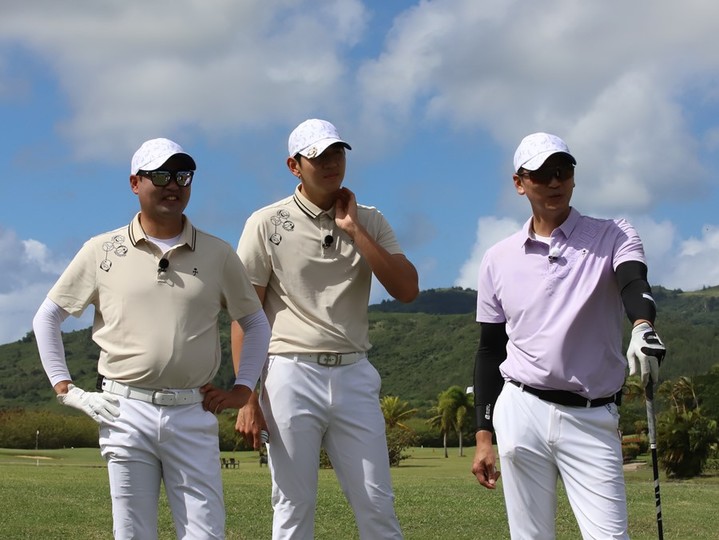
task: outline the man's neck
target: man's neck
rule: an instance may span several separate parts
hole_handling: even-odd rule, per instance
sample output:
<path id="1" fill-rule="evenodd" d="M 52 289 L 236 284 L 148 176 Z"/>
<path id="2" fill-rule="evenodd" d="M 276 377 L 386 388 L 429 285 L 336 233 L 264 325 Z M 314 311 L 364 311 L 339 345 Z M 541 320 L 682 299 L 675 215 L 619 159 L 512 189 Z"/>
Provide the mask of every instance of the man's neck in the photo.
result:
<path id="1" fill-rule="evenodd" d="M 145 234 L 152 237 L 160 239 L 169 239 L 174 238 L 181 234 L 184 228 L 184 214 L 179 220 L 175 219 L 169 220 L 159 220 L 144 218 L 140 213 L 140 223 Z"/>
<path id="2" fill-rule="evenodd" d="M 532 230 L 538 235 L 546 237 L 549 237 L 554 230 L 562 225 L 570 215 L 571 207 L 561 214 L 548 214 L 544 215 L 536 213 L 533 214 L 532 226 Z"/>
<path id="3" fill-rule="evenodd" d="M 325 211 L 330 210 L 334 205 L 337 198 L 336 193 L 315 193 L 317 192 L 310 193 L 302 183 L 299 187 L 299 189 L 303 196 L 319 208 Z"/>

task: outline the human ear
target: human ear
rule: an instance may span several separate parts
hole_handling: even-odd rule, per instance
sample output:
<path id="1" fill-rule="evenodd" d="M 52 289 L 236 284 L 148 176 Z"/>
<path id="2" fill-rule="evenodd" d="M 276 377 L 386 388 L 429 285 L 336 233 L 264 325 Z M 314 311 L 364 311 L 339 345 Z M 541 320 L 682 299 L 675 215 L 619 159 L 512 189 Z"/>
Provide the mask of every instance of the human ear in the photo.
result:
<path id="1" fill-rule="evenodd" d="M 288 167 L 292 174 L 301 179 L 301 173 L 299 161 L 293 157 L 288 157 L 286 162 Z"/>
<path id="2" fill-rule="evenodd" d="M 136 175 L 130 175 L 129 180 L 130 186 L 133 193 L 137 194 L 139 190 L 139 187 L 140 177 Z"/>

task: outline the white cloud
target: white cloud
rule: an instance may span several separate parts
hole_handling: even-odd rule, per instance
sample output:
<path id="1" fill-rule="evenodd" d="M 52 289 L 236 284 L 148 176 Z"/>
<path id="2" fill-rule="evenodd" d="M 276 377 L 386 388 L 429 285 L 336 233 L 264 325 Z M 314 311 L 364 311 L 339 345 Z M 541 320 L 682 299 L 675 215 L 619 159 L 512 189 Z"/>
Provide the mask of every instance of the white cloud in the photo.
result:
<path id="1" fill-rule="evenodd" d="M 293 122 L 287 117 L 319 108 L 338 109 L 347 77 L 343 54 L 361 39 L 369 17 L 360 0 L 340 0 L 319 5 L 312 0 L 241 1 L 200 2 L 192 0 L 133 1 L 109 3 L 36 1 L 5 5 L 0 23 L 0 42 L 13 42 L 36 53 L 53 70 L 74 111 L 59 128 L 73 142 L 78 157 L 95 159 L 129 152 L 135 142 L 148 132 L 172 134 L 190 128 L 214 137 L 235 131 L 240 126 L 260 127 L 273 122 Z"/>
<path id="2" fill-rule="evenodd" d="M 0 343 L 7 343 L 21 338 L 32 330 L 32 320 L 37 310 L 55 281 L 69 261 L 56 258 L 45 245 L 34 240 L 20 240 L 13 231 L 0 227 L 0 274 L 5 277 L 0 288 Z M 88 327 L 91 323 L 91 309 L 81 319 L 70 318 L 62 330 L 70 330 Z"/>
<path id="3" fill-rule="evenodd" d="M 700 156 L 702 133 L 691 133 L 682 100 L 696 94 L 715 101 L 714 85 L 700 82 L 719 66 L 719 59 L 705 46 L 716 37 L 719 4 L 698 0 L 684 4 L 635 2 L 621 5 L 621 18 L 614 3 L 580 3 L 564 0 L 537 3 L 514 1 L 440 0 L 420 3 L 397 20 L 379 57 L 365 62 L 357 76 L 365 95 L 365 110 L 371 129 L 380 134 L 386 131 L 376 125 L 388 120 L 394 125 L 424 120 L 444 125 L 449 121 L 458 129 L 484 129 L 511 153 L 522 136 L 534 131 L 551 131 L 564 137 L 579 160 L 579 188 L 575 199 L 588 213 L 646 212 L 659 202 L 694 197 L 708 187 Z M 707 139 L 711 145 L 716 129 L 708 128 Z"/>
<path id="4" fill-rule="evenodd" d="M 481 217 L 477 224 L 476 241 L 472 249 L 470 256 L 462 266 L 459 275 L 452 285 L 456 286 L 475 289 L 477 288 L 478 271 L 481 261 L 487 249 L 499 241 L 509 236 L 520 228 L 522 224 L 512 219 L 507 218 L 487 217 Z"/>
<path id="5" fill-rule="evenodd" d="M 677 288 L 685 290 L 697 290 L 707 286 L 716 286 L 719 282 L 719 266 L 717 262 L 719 258 L 719 226 L 708 224 L 703 226 L 699 237 L 692 237 L 681 241 L 677 249 L 668 254 L 664 259 L 668 268 L 660 283 L 668 288 L 673 289 Z"/>

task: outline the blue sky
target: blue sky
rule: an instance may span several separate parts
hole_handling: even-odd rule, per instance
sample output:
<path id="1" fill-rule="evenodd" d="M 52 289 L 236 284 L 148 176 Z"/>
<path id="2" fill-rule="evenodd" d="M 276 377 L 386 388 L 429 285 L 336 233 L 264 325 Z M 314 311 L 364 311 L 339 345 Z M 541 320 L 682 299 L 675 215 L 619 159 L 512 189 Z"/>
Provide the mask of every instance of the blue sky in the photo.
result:
<path id="1" fill-rule="evenodd" d="M 715 44 L 719 29 L 719 4 L 706 0 L 667 1 L 479 0 L 276 0 L 212 1 L 170 0 L 107 2 L 39 0 L 8 0 L 0 18 L 0 111 L 2 123 L 0 234 L 0 344 L 18 339 L 30 330 L 33 314 L 58 276 L 86 238 L 127 223 L 138 209 L 128 181 L 130 157 L 143 140 L 163 136 L 179 141 L 199 165 L 187 213 L 197 225 L 235 245 L 250 212 L 292 192 L 294 179 L 285 168 L 287 135 L 296 124 L 311 116 L 331 120 L 351 146 L 345 183 L 362 203 L 376 206 L 389 218 L 406 252 L 419 270 L 421 289 L 455 286 L 475 287 L 477 265 L 487 247 L 518 228 L 528 215 L 528 203 L 511 188 L 512 154 L 524 134 L 545 130 L 564 137 L 578 161 L 573 205 L 585 215 L 628 218 L 644 237 L 652 283 L 688 291 L 719 284 L 719 228 L 717 179 L 719 148 L 719 61 Z M 91 313 L 63 328 L 88 327 Z M 373 302 L 387 296 L 380 286 L 373 288 Z"/>

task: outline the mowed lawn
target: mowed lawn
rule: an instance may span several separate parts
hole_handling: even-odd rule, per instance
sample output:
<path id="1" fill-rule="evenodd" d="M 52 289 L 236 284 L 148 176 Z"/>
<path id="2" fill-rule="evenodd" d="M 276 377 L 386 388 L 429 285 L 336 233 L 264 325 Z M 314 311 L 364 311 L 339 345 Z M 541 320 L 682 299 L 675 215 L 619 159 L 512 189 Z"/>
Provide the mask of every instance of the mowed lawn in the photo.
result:
<path id="1" fill-rule="evenodd" d="M 50 451 L 0 450 L 0 538 L 7 539 L 111 539 L 112 522 L 106 467 L 97 449 L 71 449 Z M 412 457 L 392 471 L 398 515 L 407 540 L 474 539 L 481 538 L 496 539 L 509 537 L 501 488 L 490 492 L 479 486 L 470 471 L 473 448 L 465 449 L 466 455 L 460 458 L 456 449 L 451 449 L 449 458 L 444 458 L 442 449 L 416 449 L 410 451 Z M 223 469 L 228 539 L 269 539 L 271 530 L 270 475 L 266 466 L 260 467 L 256 452 L 223 453 L 240 461 L 239 468 Z M 709 475 L 688 481 L 669 481 L 662 476 L 661 489 L 665 539 L 718 539 L 716 518 L 719 511 L 719 475 Z M 358 538 L 353 517 L 332 471 L 322 469 L 316 517 L 316 539 L 339 540 Z M 626 472 L 631 537 L 636 540 L 657 538 L 653 484 L 650 463 Z M 578 539 L 580 535 L 565 497 L 560 490 L 557 524 L 557 539 Z M 163 494 L 160 507 L 160 539 L 175 538 L 169 510 Z"/>

